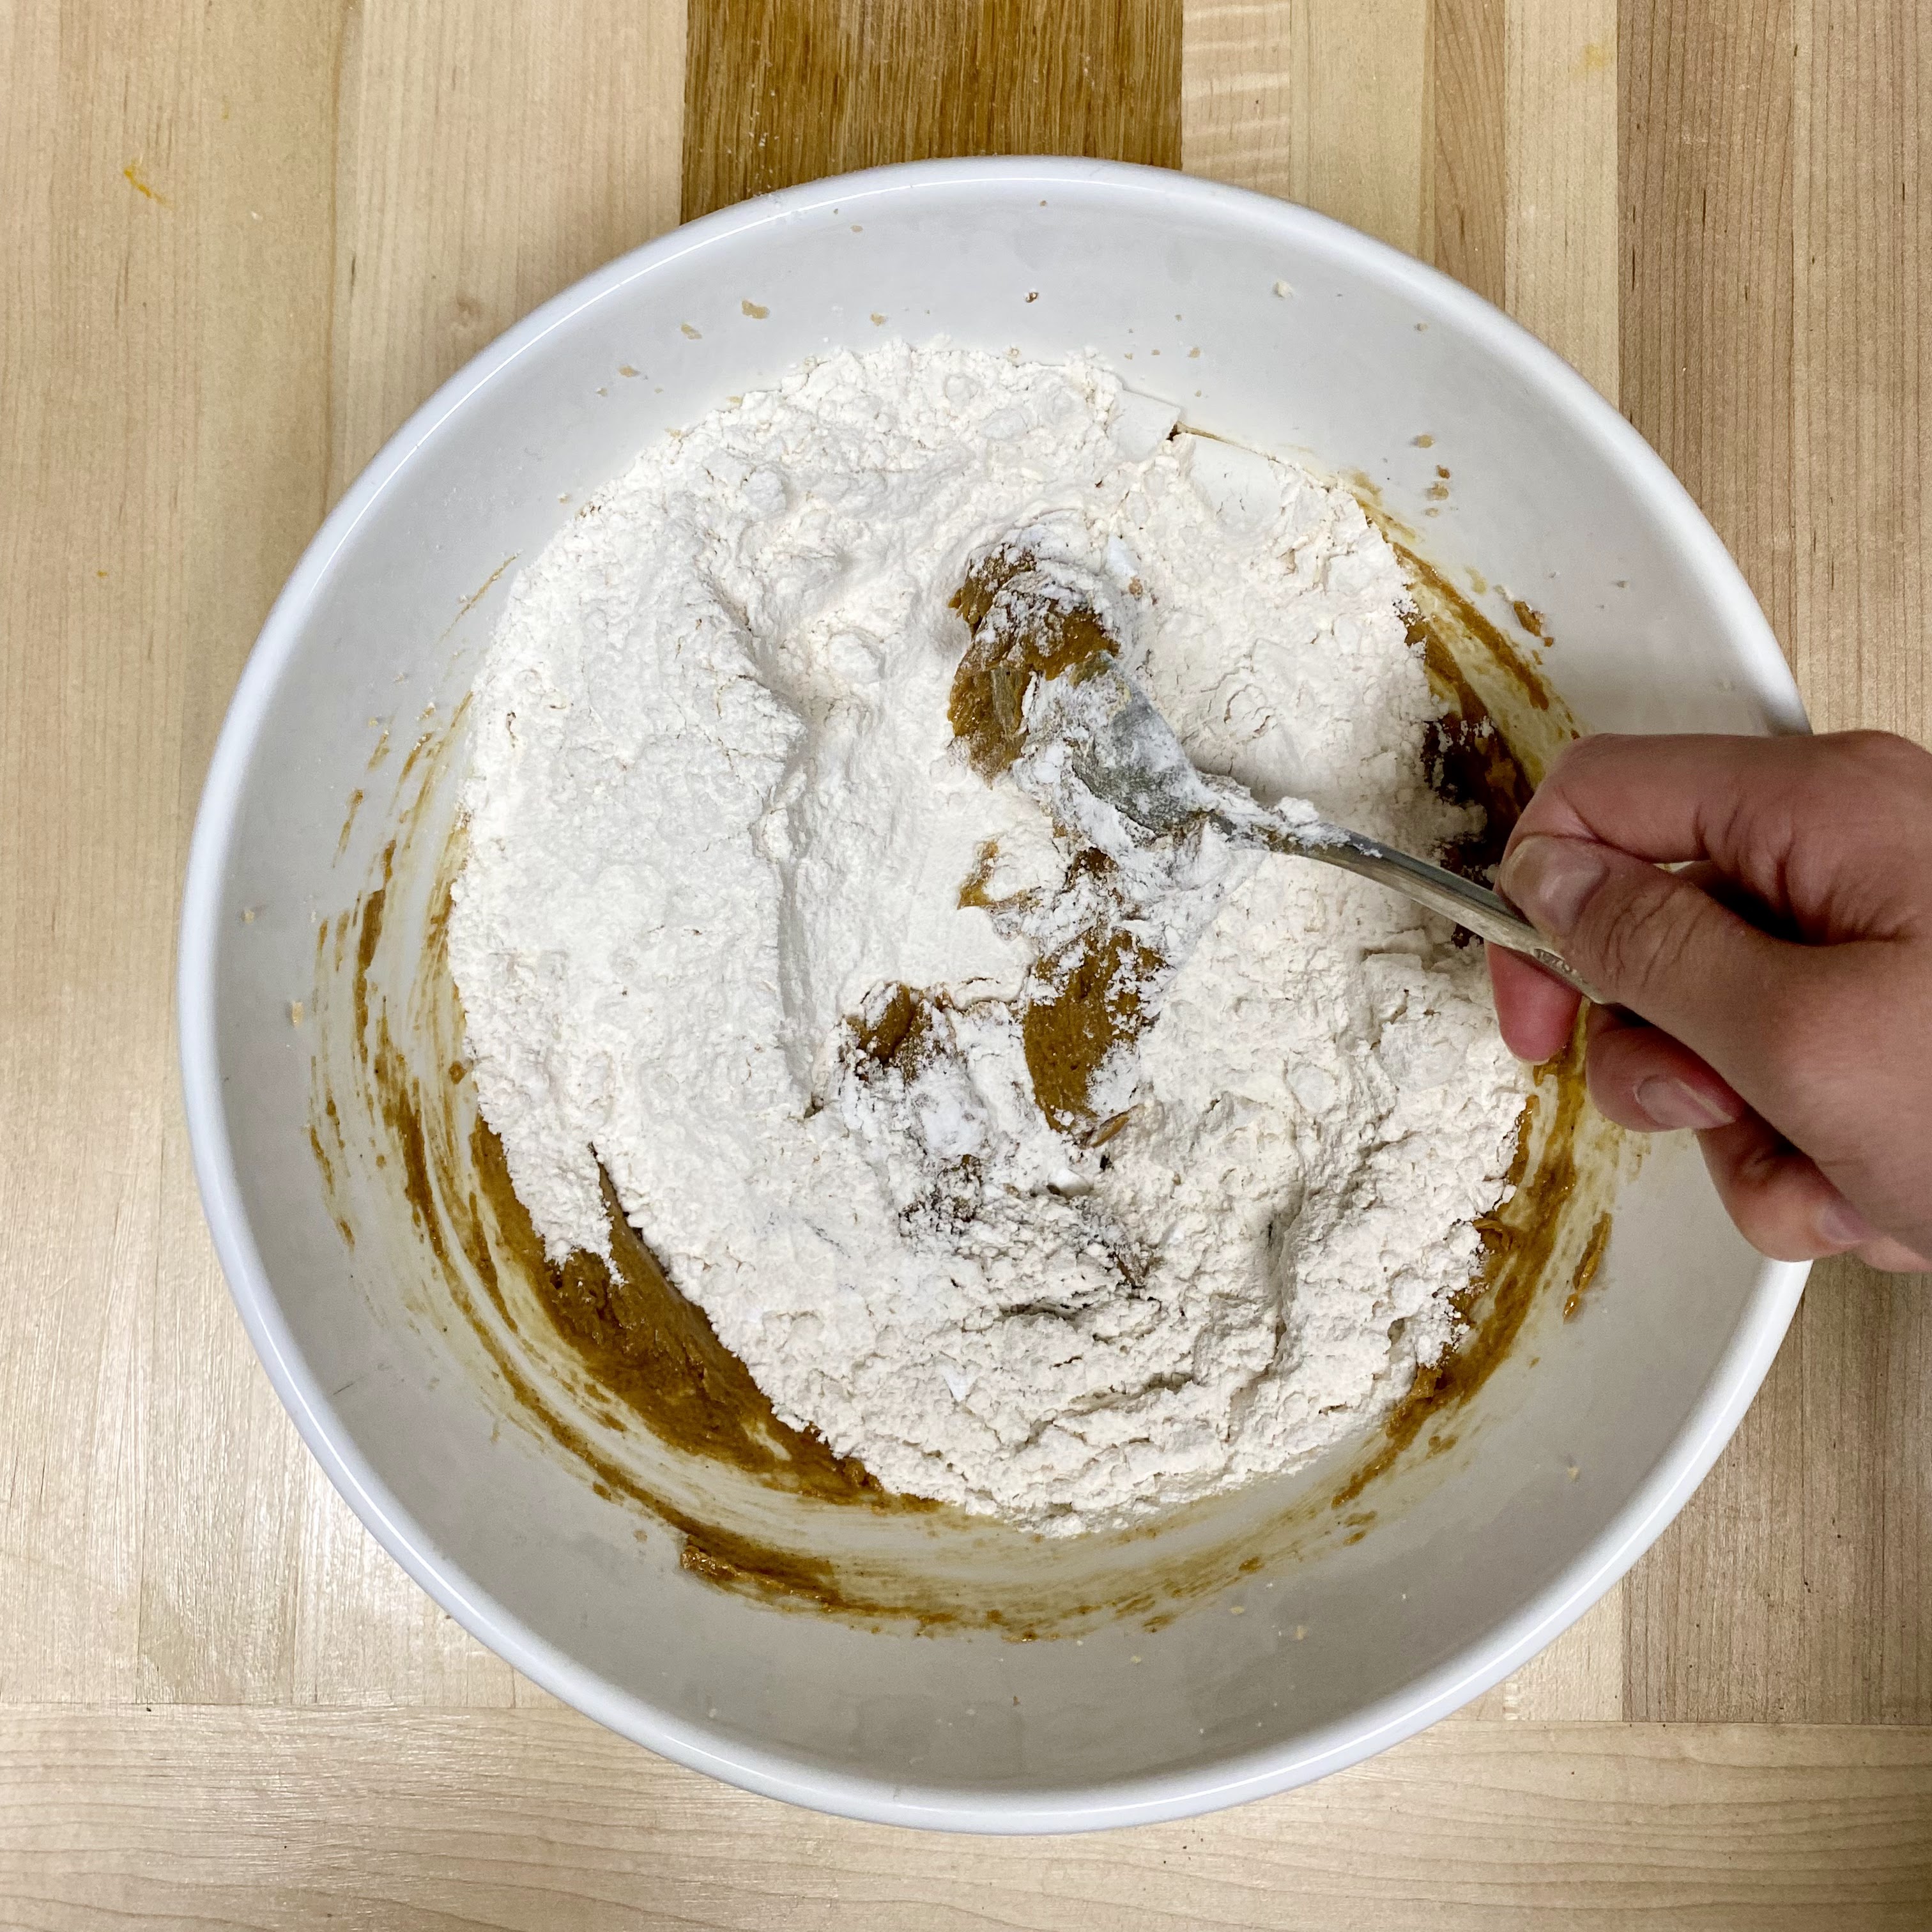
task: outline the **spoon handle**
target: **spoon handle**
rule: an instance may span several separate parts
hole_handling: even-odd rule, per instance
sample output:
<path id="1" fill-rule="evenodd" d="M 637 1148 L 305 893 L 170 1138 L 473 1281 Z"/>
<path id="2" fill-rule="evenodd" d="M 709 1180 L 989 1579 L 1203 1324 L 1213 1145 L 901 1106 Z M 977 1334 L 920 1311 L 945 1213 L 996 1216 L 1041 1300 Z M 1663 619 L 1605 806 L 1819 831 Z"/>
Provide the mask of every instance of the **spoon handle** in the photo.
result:
<path id="1" fill-rule="evenodd" d="M 1274 849 L 1328 863 L 1375 880 L 1483 938 L 1531 958 L 1588 999 L 1607 1004 L 1550 946 L 1547 940 L 1499 895 L 1442 868 L 1355 832 L 1324 826 L 1319 842 L 1264 823 L 1242 828 Z"/>

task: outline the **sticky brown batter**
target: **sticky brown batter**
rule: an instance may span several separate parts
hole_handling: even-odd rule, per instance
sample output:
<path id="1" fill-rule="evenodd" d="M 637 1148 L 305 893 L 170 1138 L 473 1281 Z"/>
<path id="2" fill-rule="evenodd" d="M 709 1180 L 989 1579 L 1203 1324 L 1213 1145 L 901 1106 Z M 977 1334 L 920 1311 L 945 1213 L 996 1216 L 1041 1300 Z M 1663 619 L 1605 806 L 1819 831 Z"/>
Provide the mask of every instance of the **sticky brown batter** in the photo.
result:
<path id="1" fill-rule="evenodd" d="M 623 1214 L 608 1176 L 600 1171 L 615 1265 L 580 1250 L 560 1264 L 548 1261 L 512 1184 L 500 1142 L 479 1116 L 470 1142 L 475 1172 L 502 1233 L 508 1238 L 551 1320 L 603 1387 L 662 1441 L 680 1450 L 728 1462 L 773 1484 L 830 1501 L 882 1502 L 886 1493 L 856 1460 L 834 1456 L 818 1436 L 784 1424 L 738 1358 L 722 1345 L 704 1312 L 680 1293 Z M 928 1507 L 921 1498 L 896 1498 L 907 1507 Z"/>
<path id="2" fill-rule="evenodd" d="M 1511 607 L 1520 623 L 1526 632 L 1546 646 L 1552 642 L 1546 628 L 1546 620 L 1543 614 L 1523 598 L 1511 599 Z"/>
<path id="3" fill-rule="evenodd" d="M 1533 792 L 1514 753 L 1432 622 L 1418 612 L 1408 622 L 1408 638 L 1422 652 L 1431 686 L 1444 710 L 1426 729 L 1422 754 L 1434 788 L 1448 802 L 1479 806 L 1485 814 L 1480 829 L 1451 840 L 1439 856 L 1442 864 L 1466 877 L 1487 883 L 1500 860 L 1510 833 Z"/>
<path id="4" fill-rule="evenodd" d="M 933 1010 L 928 996 L 900 982 L 888 989 L 878 1011 L 869 1018 L 848 1021 L 854 1036 L 856 1057 L 862 1067 L 893 1068 L 908 1078 L 915 1076 L 928 1055 L 933 1027 Z"/>
<path id="5" fill-rule="evenodd" d="M 1478 650 L 1484 660 L 1511 681 L 1522 699 L 1537 712 L 1549 711 L 1552 694 L 1540 673 L 1502 632 L 1444 575 L 1402 542 L 1392 520 L 1376 505 L 1364 505 L 1388 538 L 1401 562 L 1420 622 L 1439 640 L 1455 641 Z"/>
<path id="6" fill-rule="evenodd" d="M 949 700 L 949 721 L 976 770 L 990 780 L 1011 766 L 1023 745 L 1025 699 L 1035 680 L 1052 678 L 1118 651 L 1120 644 L 1090 606 L 1045 592 L 1030 582 L 1036 559 L 1025 548 L 1001 546 L 974 561 L 950 602 L 970 628 L 973 639 L 956 673 Z M 1049 1122 L 1064 1132 L 1091 1127 L 1090 1083 L 1109 1052 L 1142 1032 L 1150 1019 L 1142 995 L 1148 980 L 1166 962 L 1123 926 L 1102 921 L 1036 965 L 1021 996 L 1020 1016 L 1024 1053 L 1036 1100 Z M 987 905 L 986 886 L 998 850 L 984 850 L 958 894 L 961 905 Z M 1078 853 L 1070 865 L 1069 886 L 1078 874 L 1103 884 L 1112 863 L 1090 848 Z"/>
<path id="7" fill-rule="evenodd" d="M 1042 962 L 1030 980 L 1020 1017 L 1025 1058 L 1037 1102 L 1049 1121 L 1064 1132 L 1091 1126 L 1090 1084 L 1104 1059 L 1117 1046 L 1136 1039 L 1152 1019 L 1142 1000 L 1142 988 L 1165 963 L 1158 955 L 1125 930 L 1097 928 L 1079 936 L 1060 952 Z"/>
<path id="8" fill-rule="evenodd" d="M 1051 679 L 1120 647 L 1092 608 L 1055 597 L 1034 578 L 1037 560 L 1029 550 L 1001 547 L 975 561 L 951 602 L 972 632 L 972 640 L 955 675 L 949 699 L 948 719 L 977 771 L 990 780 L 1011 766 L 1022 746 L 1025 698 L 1036 679 Z"/>
<path id="9" fill-rule="evenodd" d="M 982 844 L 976 854 L 974 866 L 959 888 L 956 904 L 962 909 L 976 908 L 989 910 L 998 904 L 989 888 L 1000 855 L 998 842 L 994 838 Z"/>

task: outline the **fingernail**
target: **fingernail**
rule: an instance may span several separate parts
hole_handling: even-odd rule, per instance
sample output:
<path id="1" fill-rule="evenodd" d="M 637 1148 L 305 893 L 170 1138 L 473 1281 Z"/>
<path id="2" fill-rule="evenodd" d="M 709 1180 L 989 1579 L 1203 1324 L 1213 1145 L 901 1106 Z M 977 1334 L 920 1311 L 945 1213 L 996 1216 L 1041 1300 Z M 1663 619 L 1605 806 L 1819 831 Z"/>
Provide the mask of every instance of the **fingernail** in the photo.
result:
<path id="1" fill-rule="evenodd" d="M 1633 1097 L 1660 1128 L 1705 1130 L 1730 1124 L 1739 1117 L 1737 1108 L 1726 1106 L 1682 1080 L 1672 1076 L 1652 1076 L 1636 1084 Z"/>
<path id="2" fill-rule="evenodd" d="M 1878 1231 L 1850 1203 L 1840 1198 L 1827 1202 L 1819 1211 L 1816 1223 L 1821 1238 L 1836 1248 L 1850 1248 L 1876 1238 Z"/>
<path id="3" fill-rule="evenodd" d="M 1498 887 L 1539 929 L 1555 938 L 1564 938 L 1574 929 L 1589 899 L 1607 876 L 1608 868 L 1602 848 L 1588 841 L 1539 835 L 1526 838 L 1510 852 L 1498 871 Z"/>

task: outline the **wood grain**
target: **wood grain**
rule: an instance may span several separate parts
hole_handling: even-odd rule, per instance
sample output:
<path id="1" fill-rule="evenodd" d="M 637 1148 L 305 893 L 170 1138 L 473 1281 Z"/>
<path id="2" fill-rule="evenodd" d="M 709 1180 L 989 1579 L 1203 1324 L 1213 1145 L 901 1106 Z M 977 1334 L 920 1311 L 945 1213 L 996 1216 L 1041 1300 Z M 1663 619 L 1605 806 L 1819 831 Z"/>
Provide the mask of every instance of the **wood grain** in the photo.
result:
<path id="1" fill-rule="evenodd" d="M 696 1927 L 799 1932 L 981 1932 L 989 1926 L 1080 1932 L 1262 1928 L 1318 1932 L 1398 1925 L 1408 1932 L 1606 1932 L 1640 1922 L 1712 1932 L 1918 1928 L 1932 1888 L 1932 1733 L 1919 1730 L 1462 1724 L 1445 1727 L 1307 1790 L 1186 1824 L 1049 1840 L 952 1839 L 814 1817 L 656 1761 L 567 1712 L 304 1713 L 164 1708 L 152 1712 L 0 1712 L 0 1900 L 18 1900 L 10 1920 L 57 1932 L 113 1922 L 175 1928 L 303 1928 L 328 1919 L 364 1928 Z"/>
<path id="2" fill-rule="evenodd" d="M 1302 117 L 1295 96 L 1295 50 L 1301 14 L 1276 0 L 1187 0 L 1184 17 L 1181 112 L 1182 166 L 1190 173 L 1290 200 L 1306 200 L 1298 192 L 1294 142 Z"/>
<path id="3" fill-rule="evenodd" d="M 1684 0 L 1624 1 L 1619 20 L 1623 285 L 1620 356 L 1624 406 L 1690 488 L 1742 565 L 1790 656 L 1814 718 L 1823 727 L 1884 726 L 1926 740 L 1927 564 L 1921 482 L 1928 459 L 1922 302 L 1927 121 L 1919 106 L 1931 41 L 1908 5 L 1795 6 L 1784 0 L 1709 9 Z M 1789 1340 L 1744 1428 L 1632 1582 L 1628 1714 L 1635 1718 L 1921 1724 L 1932 1716 L 1932 1613 L 1925 1586 L 1932 1527 L 1926 1364 L 1932 1358 L 1932 1279 L 1891 1280 L 1841 1262 L 1817 1268 Z"/>
<path id="4" fill-rule="evenodd" d="M 1925 263 L 1932 259 L 1932 17 L 1924 7 L 1854 0 L 1804 0 L 1796 8 L 1792 72 L 1792 553 L 1794 621 L 1788 646 L 1815 725 L 1827 730 L 1876 722 L 1932 744 L 1932 528 L 1925 482 L 1932 472 L 1932 299 L 1927 297 Z"/>
<path id="5" fill-rule="evenodd" d="M 529 310 L 590 271 L 676 224 L 686 10 L 674 0 L 561 0 L 536 8 L 508 0 L 382 0 L 353 11 L 340 74 L 332 372 L 332 499 L 440 382 Z"/>
<path id="6" fill-rule="evenodd" d="M 1042 153 L 1095 156 L 1173 167 L 1180 161 L 1180 0 L 950 0 L 936 8 L 922 0 L 692 0 L 686 95 L 682 208 L 687 219 L 775 188 L 890 161 L 958 155 Z"/>
<path id="7" fill-rule="evenodd" d="M 1298 200 L 1414 253 L 1422 243 L 1430 38 L 1429 0 L 1188 0 L 1184 62 L 1182 161 L 1187 171 Z"/>
<path id="8" fill-rule="evenodd" d="M 1509 122 L 1507 0 L 1432 0 L 1429 11 L 1424 106 L 1427 128 L 1420 171 L 1423 201 L 1420 254 L 1498 306 L 1506 301 L 1510 204 L 1506 130 Z"/>
<path id="9" fill-rule="evenodd" d="M 1793 629 L 1792 367 L 1794 266 L 1791 236 L 1793 25 L 1790 0 L 1745 0 L 1714 8 L 1695 0 L 1624 0 L 1619 13 L 1619 164 L 1624 274 L 1619 312 L 1621 401 L 1625 412 L 1670 464 L 1732 549 L 1786 650 Z"/>
<path id="10" fill-rule="evenodd" d="M 155 1336 L 184 1300 L 213 1309 L 219 1296 L 176 1123 L 170 989 L 175 902 L 189 813 L 212 734 L 255 628 L 320 514 L 327 418 L 328 217 L 334 10 L 291 1 L 268 38 L 234 12 L 180 3 L 6 10 L 0 175 L 8 269 L 0 297 L 0 1090 L 7 1096 L 0 1182 L 0 1697 L 130 1698 L 140 1695 L 142 1581 L 155 1550 L 146 1505 L 181 1439 L 165 1418 L 181 1393 L 156 1374 Z M 249 1368 L 220 1384 L 223 1408 L 196 1419 L 214 1435 L 280 1421 Z"/>
<path id="11" fill-rule="evenodd" d="M 1573 362 L 1613 402 L 1616 398 L 1617 210 L 1613 0 L 1437 1 L 1431 39 L 1430 116 L 1435 130 L 1427 206 L 1435 263 L 1499 304 Z M 1470 1714 L 1527 1720 L 1615 1720 L 1627 1714 L 1627 1583 L 1619 1582 L 1563 1636 L 1470 1707 Z"/>
<path id="12" fill-rule="evenodd" d="M 1506 244 L 1504 305 L 1516 319 L 1564 356 L 1613 403 L 1619 400 L 1618 0 L 1508 0 L 1505 33 Z"/>

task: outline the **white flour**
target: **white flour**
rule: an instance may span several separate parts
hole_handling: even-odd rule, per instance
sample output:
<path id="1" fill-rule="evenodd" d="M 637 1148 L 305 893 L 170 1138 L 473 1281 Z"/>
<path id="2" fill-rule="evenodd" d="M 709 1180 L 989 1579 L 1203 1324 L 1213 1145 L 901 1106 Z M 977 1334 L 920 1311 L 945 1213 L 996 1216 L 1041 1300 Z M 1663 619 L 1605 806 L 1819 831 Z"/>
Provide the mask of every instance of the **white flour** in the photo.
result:
<path id="1" fill-rule="evenodd" d="M 1494 1204 L 1524 1088 L 1494 1028 L 1478 953 L 1395 896 L 1320 865 L 1088 824 L 1114 862 L 1085 860 L 1042 807 L 1060 783 L 1050 748 L 988 781 L 954 737 L 947 708 L 968 631 L 949 603 L 970 566 L 1004 540 L 1104 614 L 1132 669 L 1202 766 L 1420 850 L 1467 826 L 1424 783 L 1419 746 L 1432 707 L 1393 554 L 1349 497 L 1292 467 L 1190 435 L 1090 361 L 1057 366 L 898 344 L 824 362 L 650 449 L 522 572 L 477 686 L 470 848 L 450 932 L 481 1101 L 550 1252 L 608 1248 L 598 1162 L 642 1235 L 790 1423 L 811 1426 L 890 1486 L 1068 1532 L 1291 1468 L 1380 1415 L 1448 1341 L 1478 1250 L 1469 1220 Z M 1057 1125 L 1036 1098 L 1028 1033 L 1078 993 L 1082 962 L 1120 1034 Z"/>

